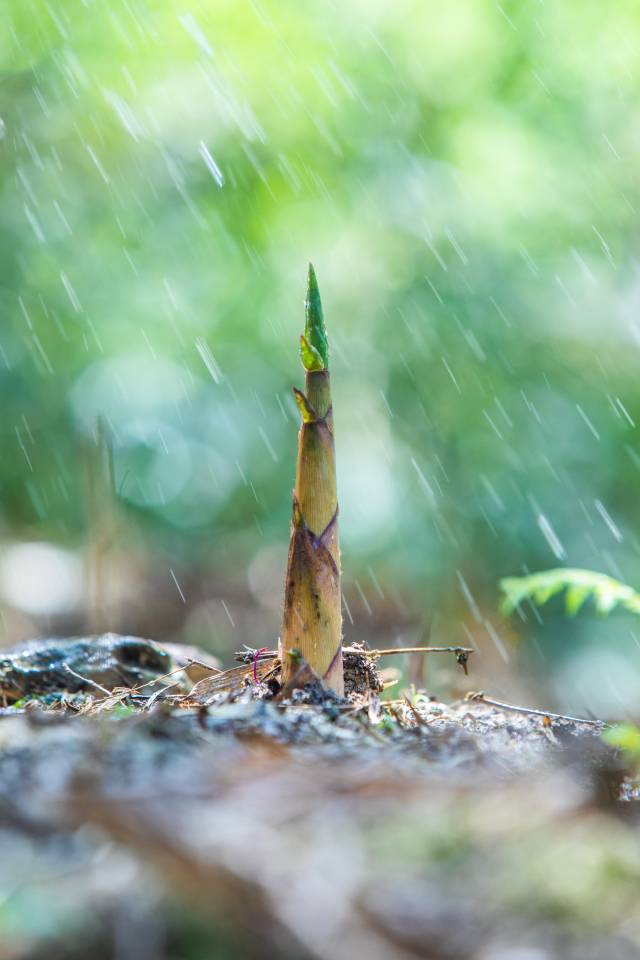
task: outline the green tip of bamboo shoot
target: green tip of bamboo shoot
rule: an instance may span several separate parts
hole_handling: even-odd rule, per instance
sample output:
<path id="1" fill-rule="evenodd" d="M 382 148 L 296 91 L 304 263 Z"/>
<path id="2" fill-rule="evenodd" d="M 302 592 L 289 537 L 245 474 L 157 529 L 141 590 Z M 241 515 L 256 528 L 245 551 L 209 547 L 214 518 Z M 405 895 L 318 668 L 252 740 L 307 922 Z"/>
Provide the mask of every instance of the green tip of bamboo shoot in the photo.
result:
<path id="1" fill-rule="evenodd" d="M 305 329 L 305 339 L 318 355 L 322 363 L 321 369 L 326 369 L 328 365 L 328 341 L 324 323 L 320 293 L 313 265 L 309 263 L 307 294 L 305 304 L 305 314 L 306 318 Z M 306 364 L 303 356 L 303 363 L 306 369 L 310 369 Z"/>

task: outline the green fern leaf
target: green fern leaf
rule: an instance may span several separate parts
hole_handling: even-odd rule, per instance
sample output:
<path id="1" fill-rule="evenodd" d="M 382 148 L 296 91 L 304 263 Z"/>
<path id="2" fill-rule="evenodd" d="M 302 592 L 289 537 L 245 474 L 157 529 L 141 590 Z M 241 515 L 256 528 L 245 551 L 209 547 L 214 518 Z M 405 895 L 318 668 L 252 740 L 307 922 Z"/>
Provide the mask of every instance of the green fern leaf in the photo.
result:
<path id="1" fill-rule="evenodd" d="M 523 601 L 530 600 L 538 605 L 542 605 L 561 592 L 566 590 L 566 611 L 568 615 L 575 616 L 589 598 L 593 597 L 598 614 L 607 615 L 618 605 L 640 616 L 640 594 L 631 587 L 606 575 L 582 569 L 559 568 L 533 574 L 519 578 L 504 578 L 499 583 L 504 595 L 501 605 L 502 613 L 511 614 Z"/>

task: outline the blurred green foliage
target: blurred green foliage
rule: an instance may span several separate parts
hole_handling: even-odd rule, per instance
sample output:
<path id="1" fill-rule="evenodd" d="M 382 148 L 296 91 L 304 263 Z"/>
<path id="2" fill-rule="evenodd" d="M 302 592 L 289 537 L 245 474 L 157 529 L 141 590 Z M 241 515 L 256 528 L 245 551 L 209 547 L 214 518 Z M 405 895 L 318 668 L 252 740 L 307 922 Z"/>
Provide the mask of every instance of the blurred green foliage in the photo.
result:
<path id="1" fill-rule="evenodd" d="M 537 605 L 543 605 L 558 594 L 566 591 L 565 608 L 568 616 L 575 616 L 589 599 L 593 599 L 598 613 L 605 615 L 615 609 L 618 605 L 637 615 L 640 614 L 640 595 L 633 588 L 610 577 L 591 571 L 566 568 L 559 568 L 533 574 L 519 578 L 504 578 L 499 582 L 504 595 L 501 606 L 506 615 L 512 613 L 529 601 Z"/>
<path id="2" fill-rule="evenodd" d="M 116 482 L 127 516 L 127 537 L 172 569 L 226 567 L 241 581 L 257 552 L 273 545 L 284 570 L 298 416 L 289 388 L 300 379 L 297 350 L 307 260 L 316 264 L 331 343 L 346 585 L 362 629 L 369 606 L 390 595 L 420 620 L 436 613 L 436 627 L 452 641 L 466 618 L 480 643 L 492 645 L 482 621 L 495 610 L 497 578 L 561 560 L 640 583 L 637 420 L 640 416 L 638 218 L 639 12 L 630 0 L 606 8 L 592 0 L 552 3 L 473 0 L 326 0 L 6 0 L 0 37 L 1 87 L 0 356 L 3 446 L 0 518 L 4 536 L 82 545 L 88 534 L 80 448 L 103 414 L 113 432 Z"/>
<path id="3" fill-rule="evenodd" d="M 620 724 L 606 730 L 602 735 L 604 741 L 609 745 L 620 750 L 626 762 L 636 766 L 640 760 L 640 729 L 636 726 L 632 724 Z"/>

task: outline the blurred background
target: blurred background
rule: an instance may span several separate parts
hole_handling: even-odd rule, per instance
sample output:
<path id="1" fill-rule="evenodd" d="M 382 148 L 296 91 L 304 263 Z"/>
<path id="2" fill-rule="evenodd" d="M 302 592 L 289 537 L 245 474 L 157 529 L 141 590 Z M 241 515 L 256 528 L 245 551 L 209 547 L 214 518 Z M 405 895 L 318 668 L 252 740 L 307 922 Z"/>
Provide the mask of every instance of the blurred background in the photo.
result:
<path id="1" fill-rule="evenodd" d="M 5 0 L 0 44 L 2 72 L 0 103 L 0 379 L 2 451 L 0 466 L 0 591 L 2 645 L 34 636 L 108 629 L 198 644 L 227 661 L 236 648 L 273 646 L 278 635 L 298 419 L 289 388 L 303 379 L 297 353 L 308 260 L 317 268 L 332 347 L 345 595 L 345 637 L 384 647 L 428 642 L 477 646 L 468 681 L 448 657 L 428 660 L 425 684 L 436 692 L 483 688 L 494 696 L 535 698 L 537 706 L 625 715 L 640 696 L 640 627 L 628 613 L 599 620 L 589 608 L 568 622 L 560 603 L 505 620 L 498 615 L 498 578 L 561 565 L 592 568 L 640 586 L 639 440 L 640 269 L 637 261 L 640 139 L 638 13 L 635 3 L 568 0 L 562 4 L 475 0 L 346 0 L 318 3 L 302 0 Z"/>

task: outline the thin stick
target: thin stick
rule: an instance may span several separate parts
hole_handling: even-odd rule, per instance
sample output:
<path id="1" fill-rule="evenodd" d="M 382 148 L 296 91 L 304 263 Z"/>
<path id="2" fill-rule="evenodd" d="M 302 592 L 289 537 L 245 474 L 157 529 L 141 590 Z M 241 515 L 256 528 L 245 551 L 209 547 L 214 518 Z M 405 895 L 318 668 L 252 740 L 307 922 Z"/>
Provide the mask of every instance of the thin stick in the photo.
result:
<path id="1" fill-rule="evenodd" d="M 148 686 L 152 686 L 162 680 L 168 679 L 178 673 L 185 671 L 188 666 L 195 665 L 210 670 L 213 675 L 217 675 L 226 672 L 194 658 L 187 658 L 186 664 L 175 668 L 171 671 L 165 674 L 154 678 L 144 683 L 136 685 L 129 689 L 136 691 L 140 690 Z M 176 686 L 174 684 L 169 686 Z"/>
<path id="2" fill-rule="evenodd" d="M 417 646 L 415 647 L 402 647 L 386 649 L 376 649 L 365 651 L 358 650 L 354 648 L 344 648 L 343 652 L 347 654 L 354 653 L 361 653 L 375 657 L 387 656 L 399 654 L 419 653 L 448 652 L 458 654 L 462 653 L 469 654 L 474 652 L 472 648 L 457 646 Z"/>
<path id="3" fill-rule="evenodd" d="M 425 726 L 427 725 L 424 718 L 421 716 L 409 699 L 409 698 L 405 696 L 404 701 L 406 705 L 409 709 L 414 719 L 419 726 Z"/>
<path id="4" fill-rule="evenodd" d="M 180 685 L 180 681 L 177 681 L 166 686 L 159 690 L 150 697 L 146 699 L 146 702 L 143 710 L 148 711 L 160 701 L 164 699 L 169 691 Z"/>
<path id="5" fill-rule="evenodd" d="M 554 713 L 547 711 L 508 704 L 486 696 L 481 692 L 471 692 L 466 695 L 465 700 L 469 701 L 480 702 L 514 712 L 530 715 L 545 717 L 551 720 L 562 720 L 589 725 L 598 726 L 611 726 L 602 720 L 592 720 Z"/>
<path id="6" fill-rule="evenodd" d="M 171 671 L 139 685 L 138 684 L 128 688 L 120 688 L 128 691 L 129 695 L 134 695 L 139 691 L 146 687 L 151 686 L 176 674 L 183 671 L 185 667 L 178 667 Z M 110 698 L 113 696 L 113 691 L 109 691 L 105 688 L 101 687 L 88 679 L 82 677 L 78 674 L 73 674 L 88 683 L 92 683 L 96 686 Z M 176 684 L 171 684 L 163 687 L 163 690 L 169 689 Z M 65 665 L 67 670 L 74 673 L 69 667 Z"/>
<path id="7" fill-rule="evenodd" d="M 109 697 L 112 697 L 112 691 L 110 691 L 96 682 L 89 678 L 84 677 L 75 671 L 67 664 L 64 664 L 65 668 L 67 672 L 84 683 L 98 690 Z"/>
<path id="8" fill-rule="evenodd" d="M 353 647 L 343 647 L 343 654 L 350 655 L 350 654 L 374 657 L 388 656 L 400 654 L 440 652 L 461 653 L 470 654 L 474 652 L 473 648 L 458 646 L 418 646 L 416 647 L 401 647 L 385 649 L 375 649 L 369 650 Z M 250 663 L 256 660 L 274 659 L 278 653 L 274 650 L 254 651 L 249 649 L 235 653 L 235 659 L 240 662 Z"/>
<path id="9" fill-rule="evenodd" d="M 148 686 L 151 686 L 176 674 L 185 670 L 184 666 L 180 666 L 165 674 L 154 678 L 144 683 L 138 684 L 128 689 L 135 692 L 140 690 Z"/>

